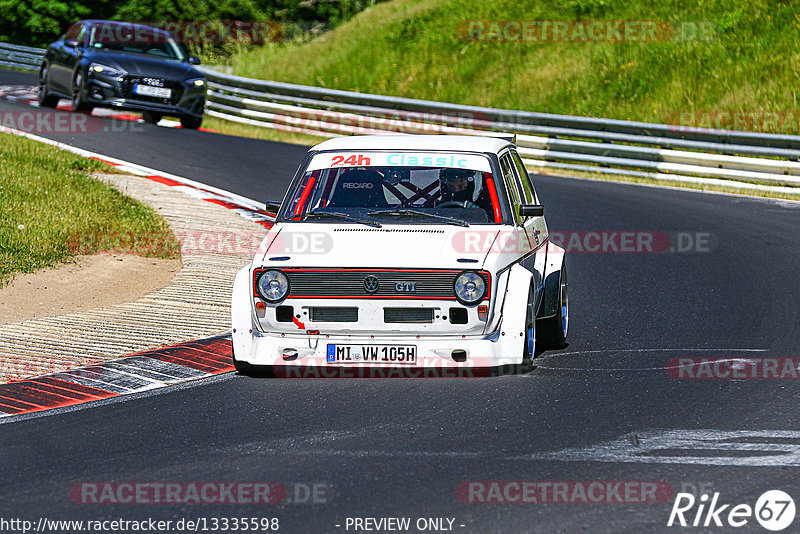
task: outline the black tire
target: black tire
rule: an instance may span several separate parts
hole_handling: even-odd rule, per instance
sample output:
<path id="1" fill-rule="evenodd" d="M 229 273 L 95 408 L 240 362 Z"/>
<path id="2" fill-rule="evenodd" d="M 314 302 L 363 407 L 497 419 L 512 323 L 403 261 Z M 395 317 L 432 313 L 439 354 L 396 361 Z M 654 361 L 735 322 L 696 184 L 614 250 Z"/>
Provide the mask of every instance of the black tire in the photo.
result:
<path id="1" fill-rule="evenodd" d="M 75 76 L 73 83 L 71 106 L 73 112 L 90 112 L 94 107 L 86 101 L 86 94 L 85 79 L 83 73 L 79 71 Z"/>
<path id="2" fill-rule="evenodd" d="M 557 310 L 555 316 L 545 319 L 538 320 L 537 330 L 539 337 L 540 347 L 545 350 L 550 349 L 560 349 L 565 347 L 569 323 L 569 313 L 568 290 L 566 269 L 565 265 L 563 265 L 559 277 L 559 290 Z"/>
<path id="3" fill-rule="evenodd" d="M 38 102 L 40 107 L 45 108 L 55 108 L 59 101 L 59 97 L 49 93 L 47 85 L 47 77 L 49 73 L 49 69 L 47 66 L 43 66 L 40 72 L 39 81 L 39 87 Z"/>
<path id="4" fill-rule="evenodd" d="M 157 112 L 143 111 L 142 113 L 142 117 L 145 123 L 150 124 L 156 124 L 162 119 L 163 115 Z"/>
<path id="5" fill-rule="evenodd" d="M 522 372 L 529 372 L 533 367 L 533 361 L 537 354 L 537 328 L 535 304 L 534 300 L 535 294 L 533 288 L 530 288 L 526 310 L 526 315 L 524 337 L 523 355 L 521 369 Z"/>
<path id="6" fill-rule="evenodd" d="M 235 350 L 232 350 L 232 357 L 235 369 L 240 374 L 247 376 L 251 376 L 254 372 L 254 366 L 246 362 L 241 361 L 236 358 Z"/>
<path id="7" fill-rule="evenodd" d="M 181 127 L 185 129 L 189 129 L 196 130 L 201 126 L 203 118 L 199 117 L 187 116 L 189 117 L 181 117 L 180 119 Z"/>

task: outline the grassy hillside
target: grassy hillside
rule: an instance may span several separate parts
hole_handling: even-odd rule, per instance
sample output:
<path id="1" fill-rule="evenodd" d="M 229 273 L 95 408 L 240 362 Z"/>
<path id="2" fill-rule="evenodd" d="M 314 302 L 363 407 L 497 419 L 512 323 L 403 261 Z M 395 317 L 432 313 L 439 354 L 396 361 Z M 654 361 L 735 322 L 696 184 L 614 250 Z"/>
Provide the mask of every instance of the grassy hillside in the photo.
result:
<path id="1" fill-rule="evenodd" d="M 352 90 L 488 106 L 555 113 L 799 134 L 797 94 L 800 70 L 800 16 L 793 2 L 770 0 L 735 1 L 731 0 L 662 1 L 626 0 L 394 0 L 367 9 L 349 22 L 308 43 L 274 45 L 235 54 L 229 61 L 238 75 Z M 571 21 L 571 32 L 577 21 L 599 20 L 653 21 L 659 29 L 654 40 L 620 42 L 604 36 L 597 40 L 574 38 L 519 42 L 503 41 L 484 31 L 485 41 L 468 40 L 468 20 Z M 700 28 L 701 38 L 677 38 L 670 28 L 680 32 Z M 722 112 L 739 113 L 735 122 Z"/>

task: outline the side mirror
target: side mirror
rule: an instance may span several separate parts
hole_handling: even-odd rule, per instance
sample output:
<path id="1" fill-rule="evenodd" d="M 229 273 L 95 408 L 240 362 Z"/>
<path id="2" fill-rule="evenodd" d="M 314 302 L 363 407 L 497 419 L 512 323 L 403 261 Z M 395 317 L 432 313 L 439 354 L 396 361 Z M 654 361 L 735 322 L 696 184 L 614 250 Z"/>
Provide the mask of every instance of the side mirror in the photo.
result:
<path id="1" fill-rule="evenodd" d="M 77 40 L 73 39 L 67 39 L 63 42 L 65 46 L 71 48 L 77 48 L 79 44 Z"/>
<path id="2" fill-rule="evenodd" d="M 269 201 L 269 200 L 265 202 L 265 207 L 267 211 L 273 211 L 277 212 L 280 208 L 281 206 L 281 202 L 277 201 Z"/>
<path id="3" fill-rule="evenodd" d="M 194 65 L 199 65 L 201 64 L 201 60 L 195 56 L 189 56 L 187 60 L 189 64 Z"/>
<path id="4" fill-rule="evenodd" d="M 519 215 L 523 217 L 539 217 L 544 215 L 544 206 L 540 205 L 521 204 L 519 207 Z"/>

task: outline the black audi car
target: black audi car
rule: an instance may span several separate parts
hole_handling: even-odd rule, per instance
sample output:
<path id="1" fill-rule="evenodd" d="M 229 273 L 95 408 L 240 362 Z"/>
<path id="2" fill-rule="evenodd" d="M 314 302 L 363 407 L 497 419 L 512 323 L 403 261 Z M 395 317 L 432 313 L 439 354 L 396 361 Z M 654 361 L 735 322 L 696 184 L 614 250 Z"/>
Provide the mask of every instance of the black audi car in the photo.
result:
<path id="1" fill-rule="evenodd" d="M 178 117 L 183 128 L 197 129 L 201 125 L 204 110 L 206 83 L 203 73 L 195 68 L 200 62 L 197 58 L 187 55 L 184 49 L 169 33 L 153 27 L 130 23 L 94 20 L 85 20 L 72 25 L 60 39 L 48 46 L 39 74 L 39 105 L 45 107 L 56 107 L 59 98 L 70 98 L 73 111 L 90 111 L 94 106 L 141 112 L 146 123 L 156 123 L 165 115 Z"/>

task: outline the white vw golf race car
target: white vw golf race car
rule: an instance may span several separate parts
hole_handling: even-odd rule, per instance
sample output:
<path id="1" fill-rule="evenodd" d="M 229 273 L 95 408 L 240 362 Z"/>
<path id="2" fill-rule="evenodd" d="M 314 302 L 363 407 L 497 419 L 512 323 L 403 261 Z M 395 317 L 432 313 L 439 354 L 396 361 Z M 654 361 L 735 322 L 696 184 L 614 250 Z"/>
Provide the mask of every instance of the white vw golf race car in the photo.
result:
<path id="1" fill-rule="evenodd" d="M 344 367 L 378 366 L 418 368 L 489 367 L 530 363 L 538 351 L 564 346 L 568 328 L 567 285 L 564 250 L 549 242 L 544 209 L 511 139 L 463 136 L 382 135 L 339 138 L 326 141 L 310 149 L 291 184 L 271 227 L 252 263 L 240 271 L 235 280 L 232 302 L 233 351 L 236 369 L 245 374 L 257 369 L 274 370 L 285 366 Z"/>

